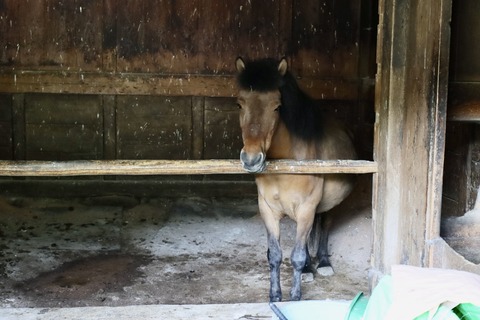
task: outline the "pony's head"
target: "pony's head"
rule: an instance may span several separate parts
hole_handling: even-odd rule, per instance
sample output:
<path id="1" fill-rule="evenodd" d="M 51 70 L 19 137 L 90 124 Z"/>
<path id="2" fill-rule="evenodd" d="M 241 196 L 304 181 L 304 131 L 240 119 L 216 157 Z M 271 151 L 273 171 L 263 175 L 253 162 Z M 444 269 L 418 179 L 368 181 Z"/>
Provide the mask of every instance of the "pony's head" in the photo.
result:
<path id="1" fill-rule="evenodd" d="M 276 129 L 280 119 L 279 109 L 282 103 L 281 93 L 279 88 L 283 85 L 284 77 L 287 72 L 287 62 L 284 58 L 279 62 L 272 59 L 265 59 L 246 62 L 239 57 L 236 61 L 236 66 L 238 73 L 237 77 L 239 89 L 237 103 L 240 109 L 240 124 L 242 132 L 243 146 L 240 155 L 240 159 L 245 170 L 254 173 L 262 172 L 265 168 L 266 153 L 270 147 L 274 133 Z"/>

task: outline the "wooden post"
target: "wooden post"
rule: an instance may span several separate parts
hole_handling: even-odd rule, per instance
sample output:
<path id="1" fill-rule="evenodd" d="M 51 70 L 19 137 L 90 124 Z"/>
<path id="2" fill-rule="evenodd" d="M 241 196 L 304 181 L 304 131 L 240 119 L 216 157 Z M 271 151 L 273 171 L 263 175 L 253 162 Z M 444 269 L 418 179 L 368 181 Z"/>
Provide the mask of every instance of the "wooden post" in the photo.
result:
<path id="1" fill-rule="evenodd" d="M 381 0 L 379 4 L 379 27 L 377 57 L 377 70 L 375 107 L 377 115 L 374 158 L 378 165 L 378 172 L 374 177 L 373 219 L 374 227 L 374 244 L 372 260 L 373 271 L 372 278 L 374 284 L 380 275 L 389 273 L 392 264 L 406 264 L 418 266 L 430 266 L 432 261 L 431 246 L 439 236 L 446 115 L 450 32 L 451 0 Z"/>

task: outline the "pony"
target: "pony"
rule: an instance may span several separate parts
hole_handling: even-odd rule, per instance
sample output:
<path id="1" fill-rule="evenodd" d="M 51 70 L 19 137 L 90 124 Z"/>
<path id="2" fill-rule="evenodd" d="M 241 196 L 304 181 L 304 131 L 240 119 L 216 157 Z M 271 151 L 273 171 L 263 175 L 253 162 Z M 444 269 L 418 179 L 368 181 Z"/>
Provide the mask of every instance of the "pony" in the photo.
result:
<path id="1" fill-rule="evenodd" d="M 293 279 L 290 294 L 291 300 L 301 300 L 301 284 L 303 272 L 320 272 L 325 269 L 333 273 L 328 254 L 328 233 L 331 223 L 331 218 L 320 218 L 328 211 L 342 202 L 350 194 L 355 182 L 353 175 L 337 174 L 262 174 L 268 159 L 322 159 L 326 160 L 341 159 L 357 159 L 350 132 L 323 109 L 317 106 L 315 101 L 300 89 L 284 58 L 279 61 L 271 58 L 255 60 L 236 59 L 238 95 L 237 100 L 243 144 L 240 154 L 240 161 L 246 171 L 254 174 L 258 192 L 258 202 L 259 212 L 267 231 L 268 250 L 267 255 L 270 271 L 270 302 L 282 301 L 282 293 L 280 281 L 280 267 L 282 260 L 282 250 L 280 246 L 280 221 L 285 215 L 297 222 L 295 243 L 291 255 L 291 262 L 293 269 Z M 314 269 L 312 262 L 316 255 L 318 266 Z M 309 248 L 313 253 L 311 258 Z"/>

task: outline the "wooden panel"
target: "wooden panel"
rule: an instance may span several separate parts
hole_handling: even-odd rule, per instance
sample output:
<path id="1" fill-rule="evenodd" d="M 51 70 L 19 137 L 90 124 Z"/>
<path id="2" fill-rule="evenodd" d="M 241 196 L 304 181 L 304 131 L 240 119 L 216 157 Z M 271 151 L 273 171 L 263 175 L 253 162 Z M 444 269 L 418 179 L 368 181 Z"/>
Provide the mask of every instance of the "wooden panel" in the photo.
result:
<path id="1" fill-rule="evenodd" d="M 470 159 L 470 175 L 468 180 L 467 193 L 467 203 L 465 212 L 468 210 L 472 210 L 475 204 L 477 197 L 477 191 L 480 186 L 480 129 L 477 124 L 475 127 L 474 125 L 473 133 L 470 140 L 469 161 Z"/>
<path id="2" fill-rule="evenodd" d="M 118 96 L 117 101 L 117 159 L 190 159 L 192 150 L 192 109 L 190 97 L 173 97 L 169 98 L 163 97 L 135 96 Z"/>
<path id="3" fill-rule="evenodd" d="M 205 140 L 204 159 L 217 159 L 221 158 L 228 159 L 235 159 L 239 158 L 240 151 L 243 145 L 241 136 L 241 132 L 239 122 L 239 110 L 235 103 L 235 99 L 219 98 L 207 98 L 205 102 Z"/>
<path id="4" fill-rule="evenodd" d="M 299 76 L 320 75 L 326 77 L 339 76 L 350 79 L 355 73 L 358 56 L 361 5 L 360 1 L 336 0 L 308 1 L 274 0 L 267 3 L 262 0 L 239 0 L 234 3 L 222 1 L 198 0 L 158 1 L 128 0 L 120 2 L 111 0 L 74 0 L 70 1 L 52 0 L 40 0 L 33 3 L 13 0 L 3 0 L 0 12 L 1 65 L 45 70 L 49 69 L 162 73 L 217 74 L 232 73 L 234 69 L 234 59 L 240 55 L 252 58 L 270 56 L 277 57 L 294 55 Z"/>
<path id="5" fill-rule="evenodd" d="M 129 0 L 120 2 L 112 0 L 40 0 L 33 3 L 11 0 L 4 0 L 0 9 L 0 65 L 4 71 L 0 75 L 0 92 L 15 93 L 43 92 L 48 93 L 177 95 L 226 97 L 235 95 L 234 72 L 234 60 L 238 55 L 253 58 L 271 56 L 275 57 L 290 56 L 294 73 L 301 77 L 302 86 L 316 98 L 335 99 L 357 99 L 360 81 L 358 75 L 359 48 L 371 47 L 371 38 L 363 37 L 367 43 L 360 43 L 360 17 L 362 9 L 360 1 L 335 0 L 309 1 L 275 0 L 267 2 L 260 0 L 241 0 L 232 2 L 203 0 L 155 1 Z M 373 66 L 373 59 L 365 59 Z M 371 57 L 370 50 L 365 53 Z"/>
<path id="6" fill-rule="evenodd" d="M 13 119 L 12 123 L 13 129 L 13 144 L 14 160 L 26 160 L 26 153 L 25 120 L 25 94 L 17 94 L 13 95 L 12 102 L 12 115 Z"/>
<path id="7" fill-rule="evenodd" d="M 414 1 L 382 0 L 379 5 L 380 22 L 377 57 L 378 65 L 376 89 L 376 108 L 377 116 L 374 159 L 379 163 L 378 174 L 374 175 L 374 199 L 373 208 L 374 242 L 372 261 L 374 277 L 390 272 L 391 264 L 406 264 L 420 266 L 432 266 L 435 262 L 434 240 L 439 238 L 444 145 L 446 114 L 446 102 L 448 83 L 449 27 L 451 8 L 451 0 L 434 0 Z"/>
<path id="8" fill-rule="evenodd" d="M 307 76 L 314 75 L 327 78 L 332 77 L 348 79 L 356 78 L 358 73 L 358 54 L 359 44 L 361 1 L 337 0 L 309 0 L 307 1 L 294 1 L 293 18 L 293 26 L 291 48 L 293 55 L 295 73 L 300 76 Z"/>
<path id="9" fill-rule="evenodd" d="M 277 58 L 286 55 L 288 34 L 279 33 L 285 30 L 285 24 L 290 25 L 289 21 L 282 19 L 282 15 L 291 5 L 290 1 L 273 0 L 267 3 L 262 0 L 243 0 L 234 2 L 224 1 L 216 1 L 202 0 L 201 18 L 199 22 L 199 32 L 198 36 L 200 53 L 200 68 L 209 73 L 231 73 L 235 72 L 234 61 L 239 56 L 251 58 L 266 57 L 271 56 Z"/>
<path id="10" fill-rule="evenodd" d="M 98 96 L 48 95 L 32 94 L 25 96 L 25 125 L 26 159 L 36 160 L 51 159 L 63 160 L 86 159 L 103 159 L 103 113 L 101 107 L 101 100 Z"/>
<path id="11" fill-rule="evenodd" d="M 480 33 L 480 1 L 476 0 L 459 0 L 453 2 L 452 25 L 452 37 L 451 74 L 451 80 L 456 81 L 473 81 L 477 82 L 480 81 L 480 51 L 480 42 L 477 37 Z"/>
<path id="12" fill-rule="evenodd" d="M 139 184 L 139 177 L 133 177 L 137 179 L 125 180 L 105 180 L 100 183 L 94 180 L 82 178 L 83 179 L 74 179 L 70 178 L 62 179 L 32 179 L 13 179 L 9 178 L 5 179 L 0 179 L 0 190 L 8 190 L 9 196 L 30 197 L 83 198 L 116 195 L 122 195 L 136 197 L 140 199 L 151 198 L 172 197 L 172 195 L 179 198 L 198 197 L 202 197 L 211 198 L 213 194 L 217 197 L 236 198 L 255 198 L 257 194 L 257 189 L 254 181 L 199 181 L 194 181 L 190 180 L 184 181 L 179 180 L 177 175 L 175 181 L 169 180 L 167 184 L 165 180 L 158 176 L 154 176 L 149 180 L 142 179 Z M 224 175 L 221 177 L 228 177 Z"/>
<path id="13" fill-rule="evenodd" d="M 103 136 L 104 152 L 103 159 L 110 160 L 116 159 L 116 142 L 117 138 L 116 133 L 116 96 L 102 96 L 103 116 L 104 121 L 103 128 Z"/>
<path id="14" fill-rule="evenodd" d="M 18 68 L 28 67 L 34 69 L 68 69 L 97 70 L 102 68 L 102 33 L 97 31 L 102 30 L 102 1 L 78 0 L 70 1 L 52 0 L 26 1 L 4 0 L 0 9 L 0 38 L 5 45 L 1 46 L 1 64 L 14 66 Z"/>
<path id="15" fill-rule="evenodd" d="M 203 159 L 204 153 L 205 127 L 205 98 L 194 97 L 192 100 L 192 155 L 193 159 Z"/>
<path id="16" fill-rule="evenodd" d="M 446 138 L 444 168 L 442 211 L 442 217 L 446 218 L 449 216 L 460 216 L 465 213 L 467 205 L 467 190 L 470 171 L 469 160 L 469 145 L 472 135 L 472 125 L 463 123 L 448 122 L 446 129 Z"/>
<path id="17" fill-rule="evenodd" d="M 0 95 L 0 160 L 13 160 L 13 130 L 12 123 L 13 125 L 12 116 L 12 99 L 11 95 Z"/>
<path id="18" fill-rule="evenodd" d="M 285 1 L 274 1 L 265 6 L 264 0 L 241 0 L 234 3 L 221 1 L 200 0 L 160 1 L 129 0 L 117 6 L 118 14 L 118 30 L 119 48 L 118 71 L 129 72 L 194 73 L 213 73 L 234 72 L 234 59 L 239 55 L 258 56 L 283 55 L 282 50 L 279 51 L 278 35 L 280 14 L 280 6 Z M 238 43 L 246 44 L 239 48 Z"/>

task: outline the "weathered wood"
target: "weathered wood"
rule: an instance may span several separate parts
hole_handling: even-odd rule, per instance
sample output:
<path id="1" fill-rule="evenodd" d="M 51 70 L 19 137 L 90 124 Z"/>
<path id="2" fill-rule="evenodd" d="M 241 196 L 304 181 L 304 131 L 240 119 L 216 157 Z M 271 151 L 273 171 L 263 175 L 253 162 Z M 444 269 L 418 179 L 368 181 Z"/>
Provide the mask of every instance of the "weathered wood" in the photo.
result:
<path id="1" fill-rule="evenodd" d="M 25 158 L 14 158 L 19 159 L 51 160 L 49 159 L 67 160 L 103 159 L 103 129 L 104 123 L 101 96 L 91 95 L 52 95 L 35 94 L 25 95 L 24 101 L 25 113 L 21 121 L 25 121 L 25 143 L 26 149 Z"/>
<path id="2" fill-rule="evenodd" d="M 172 160 L 191 159 L 192 145 L 192 101 L 191 97 L 134 96 L 133 96 L 118 96 L 117 101 L 116 126 L 117 134 L 117 158 L 122 159 L 168 159 Z"/>
<path id="3" fill-rule="evenodd" d="M 453 1 L 452 22 L 451 26 L 452 30 L 451 59 L 449 81 L 459 82 L 476 83 L 478 87 L 480 80 L 480 41 L 477 40 L 480 33 L 480 21 L 479 17 L 480 9 L 480 1 L 476 0 L 463 0 L 461 1 Z M 477 96 L 480 94 L 477 88 Z"/>
<path id="4" fill-rule="evenodd" d="M 373 223 L 375 236 L 372 259 L 373 270 L 372 274 L 376 276 L 390 272 L 390 267 L 394 264 L 405 264 L 421 266 L 431 266 L 433 262 L 431 241 L 439 237 L 445 127 L 446 119 L 446 103 L 448 83 L 449 25 L 451 10 L 451 0 L 426 0 L 422 1 L 404 0 L 381 0 L 379 4 L 379 31 L 377 57 L 376 106 L 377 117 L 374 158 L 379 165 L 378 172 L 374 177 Z"/>
<path id="5" fill-rule="evenodd" d="M 116 98 L 117 97 L 113 96 L 106 95 L 102 97 L 103 121 L 103 148 L 104 152 L 103 157 L 104 160 L 111 160 L 116 159 L 116 142 L 117 138 L 116 127 Z"/>
<path id="6" fill-rule="evenodd" d="M 25 106 L 25 94 L 20 94 L 18 95 L 14 95 L 12 101 L 12 131 L 13 153 L 13 159 L 25 159 L 26 153 L 26 141 Z"/>
<path id="7" fill-rule="evenodd" d="M 239 160 L 123 160 L 101 161 L 94 160 L 90 161 L 70 161 L 66 162 L 38 161 L 0 161 L 0 176 L 72 176 L 95 175 L 159 175 L 236 174 L 245 174 Z M 377 171 L 377 164 L 371 161 L 349 160 L 331 160 L 327 161 L 313 160 L 296 161 L 292 160 L 275 160 L 267 163 L 267 167 L 264 173 L 277 174 L 287 173 L 298 174 L 323 174 L 346 173 L 356 174 L 373 173 Z"/>
<path id="8" fill-rule="evenodd" d="M 205 98 L 205 111 L 204 115 L 205 121 L 204 158 L 209 159 L 225 159 L 238 158 L 241 149 L 243 145 L 241 137 L 241 133 L 239 121 L 239 110 L 234 99 L 226 98 Z"/>
<path id="9" fill-rule="evenodd" d="M 475 137 L 472 123 L 454 122 L 447 122 L 446 131 L 445 151 L 444 160 L 444 175 L 442 193 L 442 219 L 452 216 L 461 216 L 471 208 L 467 208 L 468 190 L 469 182 L 472 181 L 470 174 L 472 165 L 469 164 L 472 154 L 469 143 L 465 143 Z"/>
<path id="10" fill-rule="evenodd" d="M 304 0 L 302 1 L 293 1 L 292 7 L 293 15 L 291 49 L 292 53 L 292 67 L 297 75 L 305 76 L 320 75 L 333 78 L 348 78 L 353 75 L 358 76 L 358 63 L 360 23 L 360 9 L 361 1 L 337 0 Z"/>
<path id="11" fill-rule="evenodd" d="M 13 149 L 12 132 L 13 131 L 12 124 L 12 95 L 0 95 L 0 160 L 9 160 L 13 159 Z"/>
<path id="12" fill-rule="evenodd" d="M 270 56 L 278 58 L 284 55 L 290 55 L 293 68 L 302 76 L 313 75 L 326 78 L 351 79 L 357 78 L 358 51 L 360 46 L 359 37 L 360 3 L 346 0 L 307 0 L 303 1 L 283 0 L 266 2 L 262 0 L 239 0 L 234 3 L 205 0 L 175 1 L 151 1 L 129 0 L 124 3 L 110 0 L 77 1 L 39 0 L 34 4 L 13 0 L 4 0 L 0 9 L 0 63 L 5 69 L 43 71 L 47 70 L 104 72 L 220 75 L 233 74 L 235 70 L 233 62 L 238 55 L 254 58 Z"/>
<path id="13" fill-rule="evenodd" d="M 454 105 L 448 108 L 448 120 L 453 121 L 476 122 L 480 123 L 480 101 L 470 101 L 462 104 Z"/>
<path id="14" fill-rule="evenodd" d="M 137 73 L 111 73 L 61 72 L 6 71 L 0 73 L 0 93 L 64 93 L 87 94 L 126 95 L 153 95 L 186 96 L 231 97 L 236 95 L 236 85 L 234 76 L 190 75 L 169 75 Z M 318 77 L 303 77 L 298 80 L 299 84 L 308 94 L 317 99 L 327 99 L 356 100 L 358 96 L 358 82 L 354 80 L 332 79 L 322 79 Z"/>
<path id="15" fill-rule="evenodd" d="M 204 158 L 205 132 L 205 97 L 193 97 L 192 100 L 192 155 L 193 159 L 199 160 Z"/>

